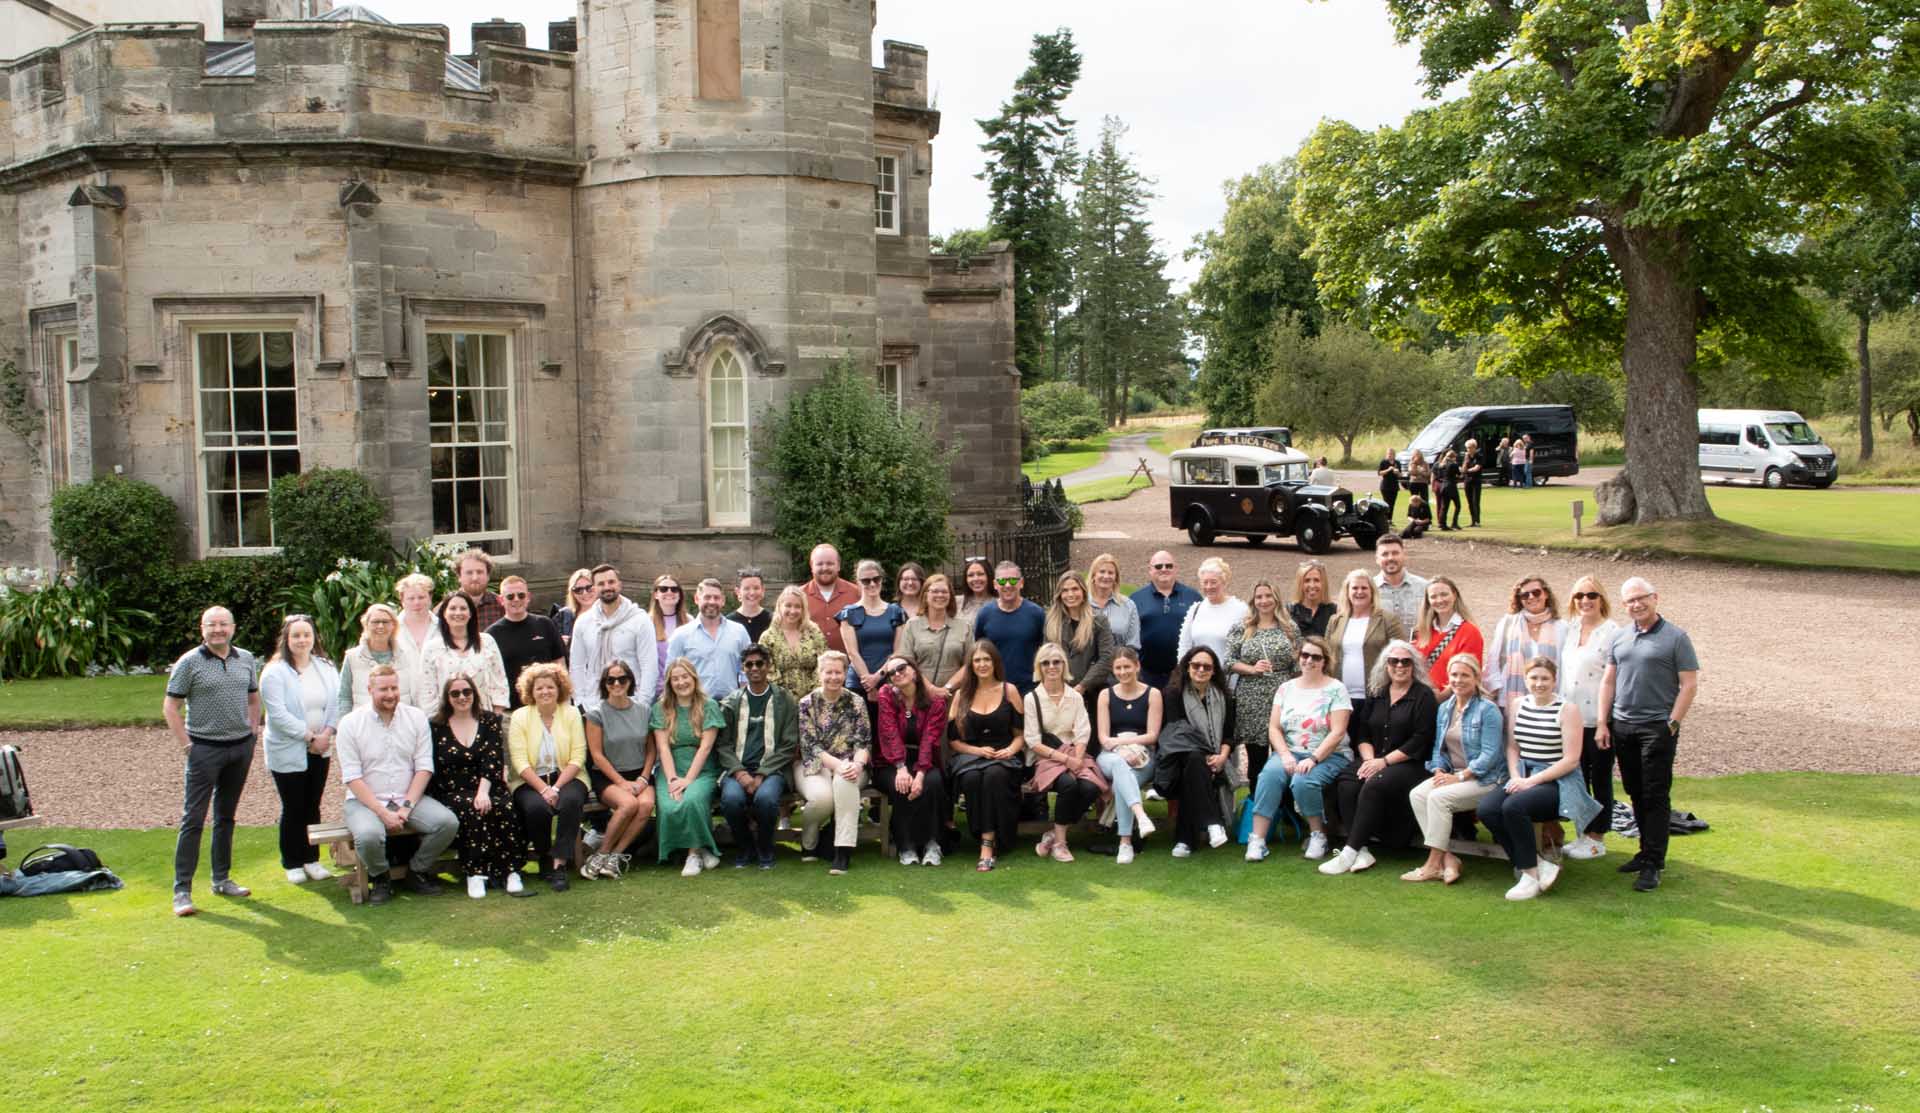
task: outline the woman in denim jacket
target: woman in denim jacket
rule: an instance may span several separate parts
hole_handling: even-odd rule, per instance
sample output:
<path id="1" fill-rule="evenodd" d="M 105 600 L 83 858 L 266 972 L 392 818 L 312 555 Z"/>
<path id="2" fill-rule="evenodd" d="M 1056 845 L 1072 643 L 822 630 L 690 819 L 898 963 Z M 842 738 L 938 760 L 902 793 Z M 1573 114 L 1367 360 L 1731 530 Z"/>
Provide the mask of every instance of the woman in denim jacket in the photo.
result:
<path id="1" fill-rule="evenodd" d="M 1423 865 L 1402 875 L 1402 880 L 1417 882 L 1439 879 L 1450 885 L 1460 879 L 1461 861 L 1449 850 L 1454 814 L 1475 811 L 1483 798 L 1499 789 L 1506 778 L 1504 721 L 1498 706 L 1483 695 L 1480 663 L 1472 654 L 1459 654 L 1448 663 L 1448 696 L 1437 708 L 1434 749 L 1426 767 L 1434 774 L 1411 791 L 1409 798 L 1430 854 Z"/>

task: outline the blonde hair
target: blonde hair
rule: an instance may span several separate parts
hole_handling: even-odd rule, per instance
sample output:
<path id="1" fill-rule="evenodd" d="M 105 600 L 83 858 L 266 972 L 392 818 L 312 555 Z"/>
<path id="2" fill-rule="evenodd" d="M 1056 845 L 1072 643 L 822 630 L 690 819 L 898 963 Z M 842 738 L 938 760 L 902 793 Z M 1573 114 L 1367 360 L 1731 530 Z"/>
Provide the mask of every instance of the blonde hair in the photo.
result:
<path id="1" fill-rule="evenodd" d="M 1231 583 L 1231 569 L 1229 563 L 1223 558 L 1215 556 L 1203 560 L 1196 570 L 1196 578 L 1211 570 L 1220 574 L 1224 582 Z"/>
<path id="2" fill-rule="evenodd" d="M 693 679 L 693 690 L 689 698 L 689 710 L 698 718 L 701 714 L 707 698 L 696 668 L 691 660 L 685 657 L 678 657 L 669 661 L 662 679 L 659 702 L 663 710 L 664 730 L 668 745 L 672 744 L 677 726 L 678 696 L 671 686 L 672 677 L 676 671 L 684 671 Z"/>
<path id="3" fill-rule="evenodd" d="M 1086 578 L 1089 588 L 1099 568 L 1103 565 L 1112 565 L 1115 575 L 1115 593 L 1119 592 L 1120 570 L 1119 562 L 1112 554 L 1103 552 L 1095 556 L 1089 564 L 1086 574 Z"/>
<path id="4" fill-rule="evenodd" d="M 400 578 L 393 587 L 396 600 L 403 600 L 409 590 L 418 589 L 426 593 L 431 606 L 436 585 L 432 578 L 420 572 L 414 572 Z"/>
<path id="5" fill-rule="evenodd" d="M 364 649 L 367 645 L 370 632 L 369 628 L 372 616 L 377 611 L 386 615 L 394 624 L 395 630 L 389 633 L 389 651 L 392 650 L 400 621 L 398 613 L 389 605 L 383 602 L 376 602 L 369 605 L 360 617 L 361 637 L 358 643 Z"/>
<path id="6" fill-rule="evenodd" d="M 555 682 L 559 705 L 564 705 L 572 701 L 573 687 L 568 669 L 558 662 L 542 662 L 526 667 L 516 680 L 515 689 L 523 706 L 530 706 L 534 704 L 533 692 L 535 683 L 544 679 Z"/>
<path id="7" fill-rule="evenodd" d="M 936 583 L 946 588 L 948 593 L 948 600 L 943 610 L 942 619 L 950 621 L 956 618 L 959 601 L 955 596 L 950 579 L 943 573 L 936 572 L 926 577 L 923 581 L 920 594 L 921 604 L 921 617 L 925 618 L 931 605 L 930 591 Z"/>
<path id="8" fill-rule="evenodd" d="M 798 608 L 800 619 L 798 630 L 803 636 L 809 626 L 818 631 L 818 626 L 812 619 L 803 588 L 796 584 L 790 584 L 781 590 L 776 599 L 773 609 L 773 618 L 770 628 L 784 630 L 786 627 L 781 617 L 783 608 L 790 598 L 795 601 Z"/>
<path id="9" fill-rule="evenodd" d="M 1581 591 L 1583 585 L 1589 585 L 1588 589 L 1598 595 L 1598 611 L 1603 620 L 1610 619 L 1611 608 L 1607 592 L 1599 580 L 1593 574 L 1584 574 L 1575 580 L 1568 591 L 1569 606 L 1572 614 L 1577 614 L 1578 610 L 1571 596 Z"/>
<path id="10" fill-rule="evenodd" d="M 1327 598 L 1332 588 L 1327 568 L 1324 563 L 1316 559 L 1308 559 L 1298 564 L 1289 603 L 1304 604 L 1304 584 L 1307 574 L 1316 571 L 1320 574 L 1324 602 Z"/>
<path id="11" fill-rule="evenodd" d="M 1417 642 L 1427 640 L 1434 632 L 1432 607 L 1429 599 L 1431 588 L 1434 584 L 1445 584 L 1454 595 L 1453 612 L 1464 622 L 1472 622 L 1472 617 L 1467 608 L 1458 584 L 1448 576 L 1436 576 L 1430 580 L 1423 595 L 1413 638 Z"/>
<path id="12" fill-rule="evenodd" d="M 1092 605 L 1087 581 L 1076 571 L 1069 570 L 1061 574 L 1045 617 L 1043 637 L 1047 643 L 1056 643 L 1063 647 L 1070 644 L 1075 650 L 1084 650 L 1095 638 L 1097 609 Z M 1068 583 L 1078 584 L 1082 592 L 1081 613 L 1076 617 L 1069 612 L 1061 597 L 1062 589 Z"/>
<path id="13" fill-rule="evenodd" d="M 1242 628 L 1244 637 L 1252 636 L 1259 627 L 1259 613 L 1254 601 L 1261 588 L 1265 588 L 1273 594 L 1275 602 L 1274 614 L 1277 626 L 1297 641 L 1300 635 L 1299 630 L 1270 580 L 1263 577 L 1254 582 L 1246 597 L 1248 612 Z"/>
<path id="14" fill-rule="evenodd" d="M 1377 595 L 1374 591 L 1371 577 L 1362 568 L 1354 568 L 1343 578 L 1336 603 L 1337 613 L 1344 618 L 1352 618 L 1353 612 L 1350 597 L 1350 589 L 1356 579 L 1365 583 L 1369 591 L 1374 597 L 1370 607 L 1370 614 L 1377 610 Z"/>
<path id="15" fill-rule="evenodd" d="M 590 569 L 580 568 L 571 573 L 567 578 L 565 602 L 568 608 L 576 617 L 593 604 L 594 598 L 590 593 L 585 604 L 577 602 L 574 590 L 581 582 L 583 578 L 590 589 L 592 581 L 592 573 Z"/>
<path id="16" fill-rule="evenodd" d="M 828 650 L 821 653 L 816 659 L 815 676 L 817 682 L 822 681 L 825 666 L 830 663 L 838 663 L 844 672 L 850 664 L 850 659 L 848 654 L 835 650 Z"/>
<path id="17" fill-rule="evenodd" d="M 1064 666 L 1069 663 L 1067 650 L 1060 642 L 1049 639 L 1036 651 L 1032 665 L 1036 686 L 1040 684 L 1039 680 L 1042 664 L 1057 660 Z M 1063 667 L 1062 683 L 1066 681 Z"/>

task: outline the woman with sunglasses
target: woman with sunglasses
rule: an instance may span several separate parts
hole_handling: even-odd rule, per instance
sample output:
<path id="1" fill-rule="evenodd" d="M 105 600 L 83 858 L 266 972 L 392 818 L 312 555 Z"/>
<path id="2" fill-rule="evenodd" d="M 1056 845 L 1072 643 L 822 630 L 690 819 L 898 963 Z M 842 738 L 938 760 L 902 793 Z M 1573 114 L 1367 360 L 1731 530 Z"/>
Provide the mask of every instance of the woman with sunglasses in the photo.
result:
<path id="1" fill-rule="evenodd" d="M 1068 653 L 1059 643 L 1047 642 L 1036 654 L 1034 667 L 1038 682 L 1025 699 L 1023 719 L 1024 744 L 1035 760 L 1028 787 L 1044 801 L 1045 793 L 1055 793 L 1053 824 L 1036 845 L 1036 854 L 1064 863 L 1074 861 L 1068 846 L 1068 829 L 1083 818 L 1092 805 L 1108 793 L 1108 784 L 1087 748 L 1092 735 L 1085 699 L 1067 683 Z"/>
<path id="2" fill-rule="evenodd" d="M 1325 671 L 1330 652 L 1324 639 L 1310 635 L 1302 640 L 1297 656 L 1300 675 L 1281 685 L 1271 704 L 1267 731 L 1276 759 L 1267 765 L 1255 786 L 1252 831 L 1245 859 L 1255 863 L 1268 857 L 1267 834 L 1289 788 L 1295 804 L 1311 830 L 1304 856 L 1311 861 L 1325 857 L 1328 850 L 1325 816 L 1325 794 L 1352 763 L 1353 748 L 1347 732 L 1353 706 L 1345 684 Z"/>
<path id="3" fill-rule="evenodd" d="M 779 594 L 773 609 L 773 621 L 758 641 L 771 655 L 772 680 L 797 701 L 816 685 L 818 658 L 828 649 L 824 633 L 810 616 L 803 587 L 788 584 Z"/>
<path id="4" fill-rule="evenodd" d="M 1141 792 L 1152 783 L 1157 743 L 1164 714 L 1162 693 L 1140 681 L 1140 653 L 1130 645 L 1117 648 L 1112 666 L 1115 682 L 1100 693 L 1096 709 L 1097 735 L 1101 747 L 1096 763 L 1112 788 L 1119 839 L 1116 862 L 1123 865 L 1134 861 L 1134 830 L 1144 838 L 1156 829 L 1145 809 Z"/>
<path id="5" fill-rule="evenodd" d="M 1596 745 L 1598 697 L 1606 663 L 1606 653 L 1621 625 L 1610 618 L 1610 604 L 1602 584 L 1591 574 L 1575 580 L 1569 596 L 1575 614 L 1566 624 L 1559 654 L 1559 693 L 1579 711 L 1583 725 L 1581 767 L 1587 790 L 1602 807 L 1575 841 L 1566 845 L 1563 855 L 1578 859 L 1598 858 L 1606 853 L 1605 837 L 1610 829 L 1613 800 L 1613 749 Z"/>
<path id="6" fill-rule="evenodd" d="M 1178 664 L 1163 696 L 1163 726 L 1159 736 L 1155 785 L 1161 796 L 1176 805 L 1174 858 L 1187 858 L 1202 840 L 1215 849 L 1227 842 L 1221 801 L 1235 728 L 1235 709 L 1216 653 L 1203 644 L 1188 651 Z"/>
<path id="7" fill-rule="evenodd" d="M 489 882 L 515 896 L 527 895 L 519 870 L 527 860 L 527 844 L 511 798 L 500 786 L 507 756 L 501 715 L 478 706 L 478 689 L 470 678 L 455 674 L 443 684 L 438 713 L 430 720 L 435 768 L 427 792 L 454 813 L 460 822 L 453 846 L 471 898 L 483 899 Z"/>
<path id="8" fill-rule="evenodd" d="M 1451 660 L 1463 655 L 1474 659 L 1477 673 L 1484 672 L 1480 664 L 1484 647 L 1483 632 L 1472 622 L 1456 582 L 1449 577 L 1439 576 L 1431 579 L 1426 588 L 1415 629 L 1411 638 L 1426 665 L 1428 682 L 1439 692 L 1448 687 Z"/>
<path id="9" fill-rule="evenodd" d="M 941 742 L 946 724 L 948 697 L 944 689 L 929 684 L 913 661 L 898 654 L 885 661 L 879 671 L 887 686 L 878 693 L 877 756 L 872 781 L 891 797 L 891 826 L 901 865 L 941 865 L 943 852 L 935 835 L 947 811 L 945 782 L 940 768 Z"/>
<path id="10" fill-rule="evenodd" d="M 1519 877 L 1505 895 L 1509 901 L 1527 901 L 1550 889 L 1559 875 L 1559 864 L 1539 857 L 1534 824 L 1567 819 L 1580 831 L 1599 813 L 1600 805 L 1586 792 L 1580 771 L 1583 722 L 1579 710 L 1559 696 L 1557 663 L 1544 657 L 1529 662 L 1524 669 L 1528 694 L 1513 704 L 1506 722 L 1505 760 L 1508 776 L 1501 792 L 1487 794 L 1479 804 L 1479 818 L 1501 844 Z"/>
<path id="11" fill-rule="evenodd" d="M 583 568 L 574 570 L 568 578 L 565 598 L 551 607 L 550 616 L 561 631 L 563 642 L 569 646 L 575 621 L 579 615 L 594 603 L 591 570 Z"/>
<path id="12" fill-rule="evenodd" d="M 598 799 L 611 813 L 597 851 L 581 866 L 583 878 L 617 878 L 624 873 L 632 857 L 627 851 L 655 812 L 656 794 L 651 782 L 655 756 L 650 740 L 650 709 L 634 699 L 636 677 L 627 663 L 617 658 L 605 665 L 597 683 L 600 702 L 584 714 L 584 729 L 589 760 L 588 775 Z"/>
<path id="13" fill-rule="evenodd" d="M 1553 591 L 1541 576 L 1529 575 L 1521 578 L 1512 589 L 1508 611 L 1497 624 L 1486 646 L 1483 669 L 1492 697 L 1505 714 L 1527 693 L 1525 675 L 1529 662 L 1541 657 L 1557 662 L 1566 627 Z"/>
<path id="14" fill-rule="evenodd" d="M 1506 776 L 1504 721 L 1498 707 L 1483 695 L 1480 663 L 1473 655 L 1461 654 L 1449 660 L 1447 697 L 1436 710 L 1434 747 L 1425 766 L 1430 775 L 1411 790 L 1408 800 L 1418 820 L 1429 855 L 1422 865 L 1401 875 L 1403 881 L 1420 882 L 1440 879 L 1451 886 L 1461 875 L 1461 860 L 1450 851 L 1454 814 L 1475 811 L 1485 797 L 1498 791 Z"/>
<path id="15" fill-rule="evenodd" d="M 898 604 L 886 602 L 882 594 L 885 583 L 884 572 L 879 562 L 867 559 L 856 564 L 856 580 L 861 593 L 860 601 L 842 608 L 835 616 L 840 632 L 841 644 L 850 650 L 848 686 L 858 689 L 866 702 L 870 727 L 875 717 L 874 703 L 883 684 L 878 669 L 893 652 L 898 629 L 906 623 L 908 615 Z"/>
<path id="16" fill-rule="evenodd" d="M 567 667 L 550 662 L 530 666 L 519 677 L 522 706 L 511 713 L 508 728 L 508 754 L 509 786 L 538 866 L 553 892 L 569 889 L 566 871 L 575 853 L 575 844 L 587 798 L 587 786 L 579 779 L 587 757 L 582 715 L 570 701 L 574 693 Z"/>
<path id="17" fill-rule="evenodd" d="M 871 727 L 861 701 L 846 685 L 848 658 L 844 653 L 829 650 L 820 656 L 817 672 L 819 685 L 799 702 L 800 790 L 803 799 L 801 845 L 803 861 L 818 859 L 817 842 L 820 829 L 829 818 L 834 824 L 834 846 L 830 874 L 841 875 L 849 870 L 851 853 L 857 842 L 861 810 L 861 796 L 872 754 Z"/>
<path id="18" fill-rule="evenodd" d="M 1352 720 L 1352 735 L 1360 760 L 1355 781 L 1343 780 L 1336 785 L 1341 815 L 1346 818 L 1347 834 L 1344 848 L 1317 868 L 1326 875 L 1365 871 L 1376 863 L 1368 844 L 1378 835 L 1386 847 L 1405 847 L 1416 828 L 1408 794 L 1429 775 L 1424 765 L 1432 752 L 1439 700 L 1420 676 L 1419 660 L 1412 643 L 1397 638 L 1386 645 L 1369 679 L 1368 696 Z"/>
<path id="19" fill-rule="evenodd" d="M 952 753 L 949 766 L 955 788 L 966 800 L 969 827 L 980 846 L 977 872 L 995 870 L 1000 853 L 1011 849 L 1017 839 L 1020 808 L 1020 788 L 1025 775 L 1022 699 L 1016 687 L 1007 681 L 998 648 L 988 639 L 973 641 L 968 657 L 969 666 L 949 709 L 948 743 Z"/>
<path id="20" fill-rule="evenodd" d="M 685 606 L 683 590 L 676 578 L 670 574 L 663 574 L 654 581 L 648 602 L 648 607 L 656 635 L 657 667 L 663 677 L 667 662 L 668 643 L 673 631 L 689 620 Z M 665 691 L 664 682 L 660 691 Z"/>
<path id="21" fill-rule="evenodd" d="M 274 651 L 261 670 L 258 685 L 264 721 L 263 746 L 271 775 L 282 806 L 279 827 L 280 854 L 287 879 L 294 885 L 331 876 L 319 862 L 319 849 L 308 841 L 306 828 L 319 822 L 329 760 L 342 710 L 339 674 L 318 648 L 314 623 L 308 615 L 296 614 L 285 617 Z"/>
<path id="22" fill-rule="evenodd" d="M 986 556 L 970 556 L 965 559 L 960 577 L 961 590 L 957 605 L 957 615 L 964 630 L 972 630 L 975 616 L 982 607 L 996 604 L 997 598 L 993 584 L 992 562 Z"/>
<path id="23" fill-rule="evenodd" d="M 659 862 L 665 863 L 675 850 L 686 850 L 683 877 L 694 877 L 718 866 L 720 861 L 712 831 L 712 814 L 720 764 L 713 755 L 718 733 L 725 721 L 717 703 L 706 695 L 693 662 L 685 657 L 670 661 L 661 696 L 653 706 L 649 722 L 656 748 L 656 798 L 659 814 L 657 838 Z"/>
<path id="24" fill-rule="evenodd" d="M 1296 648 L 1301 635 L 1283 609 L 1272 583 L 1264 578 L 1255 583 L 1250 593 L 1251 605 L 1246 620 L 1229 635 L 1224 658 L 1233 681 L 1237 729 L 1235 741 L 1243 750 L 1247 782 L 1256 785 L 1270 754 L 1268 717 L 1282 684 L 1298 675 Z"/>
<path id="25" fill-rule="evenodd" d="M 429 642 L 422 661 L 420 705 L 430 719 L 439 712 L 438 701 L 447 680 L 457 673 L 474 680 L 485 708 L 504 711 L 509 703 L 508 683 L 503 658 L 493 636 L 475 628 L 472 603 L 464 593 L 455 590 L 439 605 L 437 636 Z"/>

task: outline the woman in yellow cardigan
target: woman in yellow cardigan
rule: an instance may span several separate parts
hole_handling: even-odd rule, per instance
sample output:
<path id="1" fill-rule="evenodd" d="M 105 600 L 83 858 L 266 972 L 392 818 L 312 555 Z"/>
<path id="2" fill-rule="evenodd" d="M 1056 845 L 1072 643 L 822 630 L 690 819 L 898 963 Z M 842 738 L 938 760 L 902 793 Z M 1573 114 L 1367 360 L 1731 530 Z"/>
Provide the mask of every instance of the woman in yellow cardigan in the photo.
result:
<path id="1" fill-rule="evenodd" d="M 588 792 L 582 773 L 588 759 L 584 725 L 578 709 L 571 704 L 572 684 L 565 665 L 548 661 L 525 669 L 518 678 L 517 689 L 523 705 L 512 713 L 508 730 L 508 781 L 537 863 L 553 892 L 568 890 L 567 869 L 573 857 Z"/>

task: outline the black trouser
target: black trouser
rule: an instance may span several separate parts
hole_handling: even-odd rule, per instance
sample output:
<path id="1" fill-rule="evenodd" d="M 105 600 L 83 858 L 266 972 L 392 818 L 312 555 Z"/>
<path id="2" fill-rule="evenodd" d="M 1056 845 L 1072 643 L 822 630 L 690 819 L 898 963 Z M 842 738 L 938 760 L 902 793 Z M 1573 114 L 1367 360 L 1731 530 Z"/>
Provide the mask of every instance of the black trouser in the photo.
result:
<path id="1" fill-rule="evenodd" d="M 1379 490 L 1380 498 L 1386 503 L 1388 520 L 1392 520 L 1399 493 L 1398 484 L 1389 486 L 1383 484 Z"/>
<path id="2" fill-rule="evenodd" d="M 1613 802 L 1613 776 L 1614 754 L 1612 749 L 1600 749 L 1595 742 L 1595 727 L 1586 727 L 1583 733 L 1583 746 L 1581 756 L 1581 768 L 1589 794 L 1601 805 L 1601 810 L 1587 826 L 1585 834 L 1602 836 L 1610 831 Z"/>
<path id="3" fill-rule="evenodd" d="M 897 766 L 875 766 L 873 783 L 884 791 L 891 803 L 891 835 L 897 850 L 909 849 L 919 853 L 935 840 L 938 826 L 949 811 L 944 775 L 938 768 L 926 770 L 922 792 L 918 799 L 909 799 L 908 794 L 897 791 L 895 781 Z"/>
<path id="4" fill-rule="evenodd" d="M 1482 484 L 1476 481 L 1466 483 L 1465 490 L 1465 495 L 1472 525 L 1478 526 L 1481 522 L 1481 506 Z"/>
<path id="5" fill-rule="evenodd" d="M 1640 850 L 1636 857 L 1645 865 L 1664 870 L 1670 833 L 1672 781 L 1676 742 L 1665 721 L 1650 723 L 1630 723 L 1616 719 L 1611 724 L 1612 747 L 1618 758 L 1621 780 L 1631 800 L 1640 838 Z"/>
<path id="6" fill-rule="evenodd" d="M 1024 772 L 999 764 L 972 767 L 958 776 L 956 784 L 965 799 L 969 827 L 976 841 L 984 842 L 991 836 L 996 854 L 1009 853 L 1017 841 L 1020 810 L 1020 785 Z"/>
<path id="7" fill-rule="evenodd" d="M 552 806 L 531 786 L 523 783 L 515 788 L 513 797 L 538 868 L 543 872 L 550 870 L 555 859 L 569 860 L 573 857 L 587 795 L 587 786 L 577 777 L 559 788 L 557 806 Z"/>
<path id="8" fill-rule="evenodd" d="M 1512 865 L 1521 870 L 1536 868 L 1538 861 L 1534 824 L 1558 819 L 1559 789 L 1555 783 L 1545 783 L 1514 793 L 1508 793 L 1504 786 L 1483 798 L 1478 809 L 1479 821 L 1489 829 L 1506 852 Z"/>
<path id="9" fill-rule="evenodd" d="M 1207 827 L 1223 824 L 1219 809 L 1219 794 L 1214 782 L 1214 772 L 1206 765 L 1208 755 L 1195 750 L 1162 758 L 1169 765 L 1179 804 L 1175 833 L 1177 841 L 1184 843 L 1191 849 L 1206 846 Z"/>
<path id="10" fill-rule="evenodd" d="M 174 891 L 189 892 L 197 867 L 203 830 L 210 804 L 213 814 L 213 831 L 210 857 L 213 882 L 230 879 L 233 834 L 238 803 L 246 783 L 254 751 L 254 739 L 250 736 L 233 743 L 220 745 L 193 740 L 186 755 L 182 814 L 176 845 L 174 868 Z"/>
<path id="11" fill-rule="evenodd" d="M 1247 759 L 1247 783 L 1251 793 L 1251 786 L 1257 784 L 1260 773 L 1271 756 L 1271 746 L 1267 744 L 1245 743 Z"/>
<path id="12" fill-rule="evenodd" d="M 1069 825 L 1079 822 L 1101 795 L 1100 788 L 1094 781 L 1063 772 L 1048 787 L 1055 795 L 1053 822 L 1059 825 Z"/>
<path id="13" fill-rule="evenodd" d="M 1461 501 L 1457 484 L 1442 484 L 1438 489 L 1438 523 L 1445 528 L 1459 528 L 1459 518 L 1461 510 Z M 1451 508 L 1451 520 L 1447 517 Z"/>
<path id="14" fill-rule="evenodd" d="M 1425 481 L 1410 482 L 1407 486 L 1410 498 L 1416 496 L 1421 497 L 1424 501 L 1429 500 L 1429 482 Z"/>
<path id="15" fill-rule="evenodd" d="M 1347 832 L 1346 847 L 1362 850 L 1388 820 L 1404 813 L 1409 821 L 1413 819 L 1408 793 L 1431 775 L 1419 760 L 1392 763 L 1369 778 L 1361 781 L 1350 811 L 1344 793 L 1340 799 Z"/>
<path id="16" fill-rule="evenodd" d="M 299 772 L 273 772 L 272 776 L 282 807 L 279 825 L 279 842 L 282 868 L 290 870 L 319 861 L 319 847 L 310 843 L 307 837 L 307 826 L 319 823 L 321 805 L 327 785 L 328 757 L 307 752 L 307 769 Z"/>

